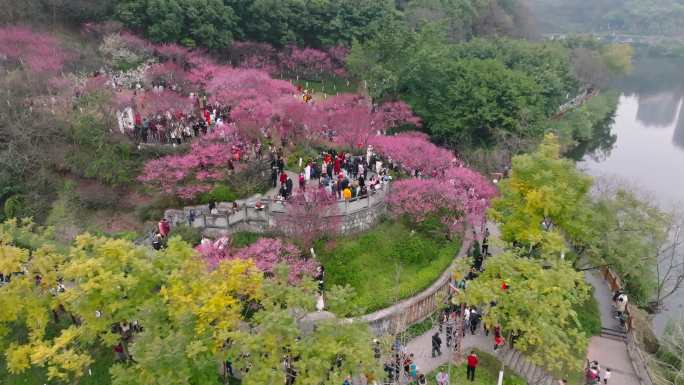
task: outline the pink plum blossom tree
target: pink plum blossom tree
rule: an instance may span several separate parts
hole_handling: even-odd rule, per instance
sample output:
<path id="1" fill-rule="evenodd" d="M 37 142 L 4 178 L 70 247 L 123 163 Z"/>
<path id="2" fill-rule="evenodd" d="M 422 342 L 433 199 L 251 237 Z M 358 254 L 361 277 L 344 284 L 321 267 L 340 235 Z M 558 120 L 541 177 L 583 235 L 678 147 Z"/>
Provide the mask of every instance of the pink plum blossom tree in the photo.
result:
<path id="1" fill-rule="evenodd" d="M 56 38 L 46 33 L 36 32 L 27 27 L 21 26 L 7 26 L 5 27 L 0 27 L 0 61 L 3 58 L 16 61 L 25 68 L 36 73 L 54 73 L 60 71 L 63 67 L 65 63 L 71 56 L 61 45 L 60 41 Z"/>
<path id="2" fill-rule="evenodd" d="M 310 247 L 314 241 L 326 235 L 333 235 L 337 233 L 341 223 L 338 210 L 338 204 L 335 196 L 330 194 L 323 189 L 317 189 L 312 191 L 296 194 L 287 201 L 286 206 L 286 212 L 276 217 L 276 225 L 278 229 L 287 235 L 297 239 L 306 248 Z"/>
<path id="3" fill-rule="evenodd" d="M 186 114 L 192 111 L 194 105 L 194 101 L 188 97 L 173 91 L 165 90 L 161 93 L 149 91 L 136 98 L 136 110 L 140 112 L 143 116 L 149 116 L 160 113 L 164 113 L 168 111 L 172 113 L 181 113 Z"/>
<path id="4" fill-rule="evenodd" d="M 235 148 L 244 147 L 244 142 L 239 138 L 233 125 L 223 124 L 215 128 L 211 133 L 201 137 L 192 143 L 189 153 L 182 155 L 170 155 L 149 161 L 145 164 L 143 172 L 138 179 L 147 185 L 159 188 L 162 192 L 175 195 L 183 199 L 193 199 L 199 194 L 210 190 L 216 182 L 227 179 L 232 171 L 244 166 L 240 163 L 235 162 L 232 155 Z"/>
<path id="5" fill-rule="evenodd" d="M 437 215 L 443 223 L 452 232 L 463 230 L 463 225 L 468 224 L 478 229 L 485 219 L 485 214 L 491 199 L 498 194 L 496 190 L 486 178 L 478 173 L 465 167 L 454 167 L 447 170 L 444 177 L 421 179 L 406 179 L 395 182 L 392 187 L 392 192 L 387 199 L 393 213 L 397 215 L 407 215 L 416 222 L 421 222 L 433 215 Z"/>
<path id="6" fill-rule="evenodd" d="M 221 238 L 215 242 L 204 243 L 199 245 L 196 249 L 206 261 L 210 267 L 216 267 L 220 261 L 237 259 L 242 260 L 252 260 L 256 266 L 265 273 L 273 273 L 276 266 L 280 264 L 288 265 L 289 269 L 289 279 L 294 284 L 306 276 L 312 277 L 315 273 L 319 265 L 315 260 L 308 258 L 303 258 L 300 250 L 294 245 L 278 239 L 268 238 L 261 238 L 253 244 L 243 248 L 235 249 L 230 248 L 230 238 Z"/>
<path id="7" fill-rule="evenodd" d="M 458 163 L 458 161 L 452 152 L 448 150 L 437 146 L 430 142 L 426 134 L 415 132 L 408 132 L 391 136 L 382 135 L 378 136 L 374 136 L 370 139 L 370 143 L 380 155 L 397 163 L 406 171 L 420 170 L 424 175 L 431 176 L 435 176 L 442 173 L 451 166 Z"/>

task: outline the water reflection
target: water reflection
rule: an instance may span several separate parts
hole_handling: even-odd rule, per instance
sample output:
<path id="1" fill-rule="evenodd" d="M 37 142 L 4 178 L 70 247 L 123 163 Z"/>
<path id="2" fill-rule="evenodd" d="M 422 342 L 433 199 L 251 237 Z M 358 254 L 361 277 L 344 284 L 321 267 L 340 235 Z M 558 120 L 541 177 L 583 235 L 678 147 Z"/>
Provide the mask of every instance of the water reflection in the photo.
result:
<path id="1" fill-rule="evenodd" d="M 680 112 L 678 122 L 673 133 L 672 140 L 673 144 L 675 144 L 680 149 L 684 150 L 684 113 Z"/>
<path id="2" fill-rule="evenodd" d="M 614 83 L 613 87 L 622 93 L 613 123 L 607 121 L 608 131 L 596 130 L 597 136 L 586 147 L 587 152 L 579 166 L 593 175 L 616 175 L 653 194 L 662 208 L 683 207 L 684 196 L 684 77 L 681 70 L 684 69 L 684 60 L 660 59 L 637 60 L 633 74 Z M 684 316 L 684 290 L 667 300 L 667 310 L 655 316 L 654 325 L 656 332 L 661 333 L 668 318 Z"/>
<path id="3" fill-rule="evenodd" d="M 664 128 L 672 125 L 676 117 L 681 99 L 681 95 L 673 92 L 664 92 L 653 95 L 639 95 L 638 98 L 639 105 L 637 111 L 636 119 L 646 127 L 653 128 Z"/>
<path id="4" fill-rule="evenodd" d="M 589 141 L 580 142 L 572 149 L 564 154 L 565 156 L 576 161 L 580 161 L 586 158 L 596 162 L 600 162 L 605 160 L 609 157 L 617 139 L 616 133 L 612 130 L 614 122 L 615 114 L 613 113 L 594 127 L 592 137 Z"/>

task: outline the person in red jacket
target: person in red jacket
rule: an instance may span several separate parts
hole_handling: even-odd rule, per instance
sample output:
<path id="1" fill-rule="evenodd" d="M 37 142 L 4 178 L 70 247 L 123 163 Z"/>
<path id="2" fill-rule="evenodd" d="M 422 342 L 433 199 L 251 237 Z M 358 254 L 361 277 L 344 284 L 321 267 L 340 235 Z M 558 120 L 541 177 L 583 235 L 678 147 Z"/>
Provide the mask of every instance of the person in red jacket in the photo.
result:
<path id="1" fill-rule="evenodd" d="M 158 224 L 158 228 L 159 232 L 162 237 L 167 237 L 170 231 L 170 225 L 166 219 L 167 218 L 162 218 Z"/>
<path id="2" fill-rule="evenodd" d="M 339 174 L 341 170 L 341 161 L 338 156 L 338 158 L 335 158 L 334 162 L 333 169 L 335 175 Z"/>
<path id="3" fill-rule="evenodd" d="M 477 356 L 474 351 L 471 351 L 470 355 L 467 356 L 467 377 L 470 381 L 474 381 L 475 375 L 475 371 L 479 362 L 479 360 Z"/>

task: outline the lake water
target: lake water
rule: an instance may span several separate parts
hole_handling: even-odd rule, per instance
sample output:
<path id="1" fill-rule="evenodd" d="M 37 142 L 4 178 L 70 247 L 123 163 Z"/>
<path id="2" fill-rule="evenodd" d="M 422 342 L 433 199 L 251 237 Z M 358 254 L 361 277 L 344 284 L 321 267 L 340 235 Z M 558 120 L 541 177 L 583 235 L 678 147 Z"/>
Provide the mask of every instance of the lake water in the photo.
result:
<path id="1" fill-rule="evenodd" d="M 598 140 L 604 143 L 599 149 L 585 156 L 579 166 L 593 176 L 615 175 L 632 183 L 640 189 L 654 197 L 662 208 L 682 207 L 684 198 L 684 61 L 671 59 L 643 59 L 635 62 L 635 68 L 630 76 L 615 82 L 613 87 L 622 93 L 613 123 Z M 654 326 L 658 335 L 670 317 L 682 317 L 684 313 L 684 289 L 679 293 L 674 295 L 667 304 L 667 310 L 655 317 Z"/>

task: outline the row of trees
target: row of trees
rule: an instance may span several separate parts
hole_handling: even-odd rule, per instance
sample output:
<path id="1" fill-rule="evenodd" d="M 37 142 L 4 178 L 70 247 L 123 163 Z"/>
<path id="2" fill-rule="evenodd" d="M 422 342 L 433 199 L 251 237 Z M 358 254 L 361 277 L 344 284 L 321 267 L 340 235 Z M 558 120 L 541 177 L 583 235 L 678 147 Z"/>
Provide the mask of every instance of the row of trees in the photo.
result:
<path id="1" fill-rule="evenodd" d="M 474 39 L 466 43 L 450 43 L 444 28 L 433 24 L 423 25 L 419 31 L 402 22 L 398 21 L 388 25 L 367 42 L 355 44 L 348 58 L 348 67 L 353 75 L 367 80 L 370 94 L 379 99 L 398 96 L 407 101 L 424 122 L 425 129 L 438 141 L 462 148 L 472 145 L 487 145 L 502 144 L 514 138 L 540 138 L 548 129 L 548 118 L 556 114 L 560 105 L 584 88 L 601 87 L 609 74 L 628 72 L 632 51 L 618 46 L 603 46 L 594 42 L 580 40 L 537 43 L 520 40 L 499 39 L 495 40 Z"/>
<path id="2" fill-rule="evenodd" d="M 548 135 L 536 152 L 515 157 L 510 177 L 501 183 L 501 197 L 492 202 L 491 216 L 501 224 L 502 239 L 527 256 L 533 256 L 573 254 L 586 257 L 586 261 L 575 261 L 590 267 L 607 265 L 621 276 L 634 303 L 656 309 L 683 284 L 684 278 L 681 268 L 682 251 L 679 230 L 682 223 L 681 216 L 674 212 L 666 212 L 659 208 L 653 200 L 640 194 L 637 189 L 623 182 L 606 179 L 593 180 L 576 169 L 574 162 L 561 157 L 559 144 L 555 137 Z"/>
<path id="3" fill-rule="evenodd" d="M 155 42 L 177 42 L 190 47 L 227 48 L 233 40 L 249 40 L 269 43 L 279 47 L 294 44 L 317 48 L 341 45 L 350 46 L 354 40 L 364 41 L 390 20 L 405 20 L 414 25 L 426 21 L 437 21 L 446 24 L 451 39 L 460 40 L 478 36 L 506 35 L 520 37 L 532 36 L 534 30 L 529 11 L 522 1 L 486 0 L 408 0 L 397 1 L 329 0 L 313 2 L 303 2 L 295 0 L 252 0 L 248 1 L 228 0 L 118 0 L 112 1 L 30 0 L 20 3 L 4 0 L 0 3 L 7 12 L 0 17 L 0 22 L 10 23 L 25 22 L 40 24 L 60 22 L 77 23 L 118 19 L 131 28 L 141 32 Z"/>
<path id="4" fill-rule="evenodd" d="M 189 245 L 176 238 L 170 240 L 167 249 L 159 252 L 121 240 L 82 235 L 71 246 L 63 247 L 51 241 L 48 235 L 30 224 L 7 222 L 0 226 L 0 274 L 12 280 L 1 287 L 0 303 L 5 310 L 0 317 L 0 344 L 10 373 L 19 374 L 31 368 L 39 368 L 46 378 L 59 383 L 72 383 L 85 374 L 94 363 L 96 353 L 118 347 L 118 360 L 110 369 L 112 384 L 216 384 L 218 363 L 231 360 L 234 372 L 239 373 L 244 384 L 285 383 L 287 376 L 295 376 L 298 383 L 324 383 L 339 384 L 349 374 L 376 375 L 378 368 L 372 352 L 369 332 L 365 325 L 321 320 L 314 329 L 303 320 L 314 307 L 316 287 L 310 279 L 305 279 L 296 286 L 289 284 L 287 267 L 273 266 L 273 279 L 266 279 L 249 259 L 220 260 L 211 271 Z"/>
<path id="5" fill-rule="evenodd" d="M 535 152 L 514 157 L 510 177 L 500 182 L 500 196 L 494 199 L 489 214 L 498 224 L 507 251 L 488 260 L 485 271 L 461 295 L 468 304 L 485 305 L 485 322 L 489 325 L 501 325 L 506 335 L 511 337 L 516 348 L 524 352 L 534 363 L 561 377 L 581 371 L 584 365 L 587 340 L 575 310 L 587 300 L 589 294 L 582 270 L 607 266 L 620 275 L 633 303 L 655 309 L 682 285 L 681 217 L 663 211 L 626 184 L 602 179 L 594 181 L 577 169 L 573 161 L 561 157 L 559 140 L 549 133 Z M 681 374 L 681 325 L 672 325 L 669 330 L 672 340 L 664 345 L 658 357 L 671 380 Z"/>

